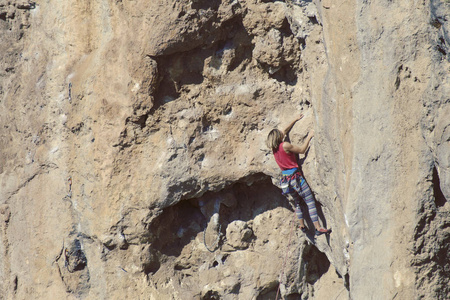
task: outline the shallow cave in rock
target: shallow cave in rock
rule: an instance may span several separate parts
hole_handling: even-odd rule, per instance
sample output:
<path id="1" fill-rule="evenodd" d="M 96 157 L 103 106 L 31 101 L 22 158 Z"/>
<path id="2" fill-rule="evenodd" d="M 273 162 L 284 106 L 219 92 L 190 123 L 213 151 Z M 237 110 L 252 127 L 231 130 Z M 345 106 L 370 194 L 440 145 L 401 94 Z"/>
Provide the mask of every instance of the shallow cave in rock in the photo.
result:
<path id="1" fill-rule="evenodd" d="M 304 249 L 302 256 L 302 265 L 303 273 L 305 280 L 308 284 L 313 284 L 323 275 L 327 272 L 330 266 L 330 262 L 325 254 L 317 249 L 317 247 L 309 243 Z"/>
<path id="2" fill-rule="evenodd" d="M 203 77 L 202 72 L 205 59 L 213 54 L 213 49 L 196 49 L 185 53 L 176 53 L 172 55 L 157 57 L 154 59 L 157 61 L 159 78 L 159 82 L 156 90 L 154 93 L 154 100 L 151 112 L 152 113 L 166 104 L 179 98 L 181 94 L 181 90 L 183 86 L 192 84 L 195 85 L 200 85 L 203 81 Z"/>
<path id="3" fill-rule="evenodd" d="M 205 79 L 204 74 L 205 60 L 212 57 L 212 63 L 217 69 L 223 63 L 220 56 L 223 54 L 224 49 L 233 49 L 234 53 L 231 59 L 227 62 L 226 69 L 231 71 L 238 67 L 247 59 L 251 59 L 251 55 L 253 48 L 251 41 L 251 37 L 245 29 L 242 23 L 242 17 L 237 16 L 225 21 L 224 21 L 218 34 L 220 38 L 214 42 L 183 52 L 177 52 L 173 54 L 153 57 L 157 62 L 159 78 L 158 85 L 154 94 L 154 101 L 151 113 L 168 103 L 177 99 L 181 96 L 183 88 L 192 85 L 201 85 Z M 197 5 L 211 6 L 212 3 L 205 1 L 197 2 Z"/>
<path id="4" fill-rule="evenodd" d="M 221 299 L 221 298 L 218 292 L 216 291 L 211 291 L 211 290 L 206 293 L 205 294 L 201 299 L 204 300 L 217 300 Z"/>
<path id="5" fill-rule="evenodd" d="M 273 285 L 270 290 L 261 292 L 256 298 L 256 300 L 269 300 L 276 299 L 277 295 L 278 287 L 278 285 Z"/>
<path id="6" fill-rule="evenodd" d="M 256 300 L 270 300 L 277 299 L 277 295 L 279 300 L 280 299 L 293 300 L 298 300 L 302 299 L 302 295 L 296 292 L 290 294 L 283 297 L 281 297 L 278 283 L 277 285 L 272 286 L 271 290 L 261 292 L 257 297 Z"/>
<path id="7" fill-rule="evenodd" d="M 206 219 L 198 208 L 194 206 L 188 201 L 182 201 L 175 205 L 164 209 L 163 213 L 153 221 L 150 227 L 150 232 L 152 243 L 152 248 L 167 256 L 179 256 L 183 247 L 189 243 L 197 234 L 205 228 Z"/>
<path id="8" fill-rule="evenodd" d="M 218 192 L 207 192 L 201 197 L 181 201 L 175 205 L 165 208 L 161 214 L 149 225 L 149 239 L 153 249 L 163 257 L 178 257 L 186 246 L 200 234 L 206 230 L 216 214 L 217 218 L 216 230 L 220 230 L 221 236 L 225 236 L 227 225 L 236 220 L 247 222 L 253 219 L 260 214 L 278 207 L 284 207 L 292 210 L 287 201 L 281 194 L 280 190 L 272 184 L 270 177 L 261 174 L 258 181 L 250 185 L 245 181 L 237 182 Z M 218 240 L 215 246 L 215 240 L 219 233 L 215 233 L 213 238 L 206 241 L 209 248 L 220 248 L 223 240 Z M 176 269 L 180 270 L 189 268 L 191 266 L 177 265 Z M 221 263 L 225 263 L 225 257 Z"/>
<path id="9" fill-rule="evenodd" d="M 286 2 L 282 0 L 261 0 L 262 3 L 267 3 L 282 2 Z"/>
<path id="10" fill-rule="evenodd" d="M 191 3 L 191 7 L 192 9 L 201 10 L 205 10 L 210 9 L 217 10 L 219 7 L 221 3 L 221 1 L 217 0 L 198 0 L 196 1 L 192 1 Z"/>
<path id="11" fill-rule="evenodd" d="M 271 75 L 270 76 L 280 82 L 284 82 L 288 85 L 292 86 L 296 85 L 298 79 L 297 72 L 291 65 L 285 65 L 276 72 Z"/>
<path id="12" fill-rule="evenodd" d="M 294 36 L 294 33 L 292 31 L 291 26 L 287 18 L 286 17 L 283 21 L 283 23 L 280 29 L 279 29 L 283 36 Z"/>
<path id="13" fill-rule="evenodd" d="M 280 190 L 272 184 L 270 177 L 266 177 L 261 180 L 250 185 L 244 182 L 238 182 L 227 188 L 217 193 L 206 193 L 202 198 L 196 199 L 200 203 L 207 203 L 213 201 L 220 201 L 219 222 L 225 228 L 230 223 L 236 220 L 241 220 L 246 222 L 254 219 L 257 215 L 280 206 L 290 208 L 290 207 L 287 201 L 281 194 L 281 190 Z"/>

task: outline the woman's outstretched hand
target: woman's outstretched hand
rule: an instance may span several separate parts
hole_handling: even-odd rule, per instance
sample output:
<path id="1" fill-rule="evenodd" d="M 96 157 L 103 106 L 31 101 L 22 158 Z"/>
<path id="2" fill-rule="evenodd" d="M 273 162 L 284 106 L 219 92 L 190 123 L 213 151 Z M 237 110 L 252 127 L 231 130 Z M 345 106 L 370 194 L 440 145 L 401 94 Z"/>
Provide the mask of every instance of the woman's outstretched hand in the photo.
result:
<path id="1" fill-rule="evenodd" d="M 304 116 L 305 115 L 301 114 L 296 118 L 294 119 L 296 120 L 294 120 L 282 131 L 285 136 L 288 135 L 288 134 L 296 122 L 302 119 Z"/>

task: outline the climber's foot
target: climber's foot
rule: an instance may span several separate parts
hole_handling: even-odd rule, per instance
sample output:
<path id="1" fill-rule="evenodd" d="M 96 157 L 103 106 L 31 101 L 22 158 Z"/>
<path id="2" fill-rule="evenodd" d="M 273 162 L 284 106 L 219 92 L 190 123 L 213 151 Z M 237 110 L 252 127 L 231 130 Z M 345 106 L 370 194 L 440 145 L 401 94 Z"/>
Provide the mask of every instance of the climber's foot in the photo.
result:
<path id="1" fill-rule="evenodd" d="M 331 229 L 327 229 L 321 228 L 317 230 L 316 228 L 315 235 L 318 236 L 323 234 L 327 234 L 331 233 Z"/>
<path id="2" fill-rule="evenodd" d="M 299 226 L 299 227 L 303 233 L 306 233 L 308 230 L 309 229 L 305 226 L 301 227 L 303 226 Z"/>

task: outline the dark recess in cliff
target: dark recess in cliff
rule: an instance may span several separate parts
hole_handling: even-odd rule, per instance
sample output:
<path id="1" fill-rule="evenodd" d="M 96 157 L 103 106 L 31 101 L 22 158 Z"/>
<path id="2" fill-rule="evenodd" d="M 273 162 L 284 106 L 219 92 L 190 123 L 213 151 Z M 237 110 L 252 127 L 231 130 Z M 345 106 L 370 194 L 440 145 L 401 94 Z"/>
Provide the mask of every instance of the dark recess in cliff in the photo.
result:
<path id="1" fill-rule="evenodd" d="M 434 167 L 433 170 L 433 175 L 432 179 L 435 202 L 437 207 L 441 207 L 444 206 L 447 201 L 440 187 L 440 181 L 438 173 L 436 167 Z"/>
<path id="2" fill-rule="evenodd" d="M 287 201 L 280 193 L 279 189 L 274 186 L 268 176 L 250 185 L 244 182 L 238 182 L 218 192 L 208 192 L 201 197 L 185 200 L 164 209 L 162 214 L 149 224 L 148 236 L 142 239 L 149 242 L 161 262 L 180 256 L 184 248 L 201 233 L 207 230 L 213 214 L 219 212 L 220 238 L 217 231 L 211 232 L 211 236 L 205 241 L 212 250 L 220 250 L 223 245 L 227 226 L 233 221 L 238 220 L 247 222 L 252 220 L 261 213 L 281 206 L 291 209 Z M 173 268 L 178 271 L 199 267 L 190 263 L 178 261 Z M 152 264 L 150 272 L 155 273 L 159 268 L 159 264 Z M 227 256 L 223 256 L 221 263 L 225 263 Z M 250 242 L 258 237 L 252 236 Z M 211 267 L 215 267 L 214 262 Z"/>

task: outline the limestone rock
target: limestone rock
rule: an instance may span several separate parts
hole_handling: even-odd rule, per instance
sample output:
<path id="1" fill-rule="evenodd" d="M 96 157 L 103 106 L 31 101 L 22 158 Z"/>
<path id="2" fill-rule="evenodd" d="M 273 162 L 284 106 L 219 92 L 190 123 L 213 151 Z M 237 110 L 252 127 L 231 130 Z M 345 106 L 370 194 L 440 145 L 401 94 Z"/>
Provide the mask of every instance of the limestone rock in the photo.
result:
<path id="1" fill-rule="evenodd" d="M 227 226 L 226 233 L 227 243 L 231 245 L 234 249 L 244 249 L 248 247 L 249 240 L 252 235 L 252 230 L 248 226 L 246 222 L 238 220 L 232 222 Z"/>
<path id="2" fill-rule="evenodd" d="M 448 281 L 449 268 L 450 178 L 449 6 L 447 1 L 433 0 L 418 2 L 217 0 L 97 1 L 0 1 L 0 226 L 0 294 L 3 299 L 274 299 L 277 295 L 284 299 L 445 299 L 450 292 Z M 311 231 L 306 234 L 297 229 L 294 211 L 279 189 L 280 171 L 264 141 L 269 131 L 276 127 L 283 128 L 301 112 L 306 116 L 293 127 L 289 140 L 300 145 L 310 130 L 316 131 L 309 150 L 299 157 L 303 173 L 314 194 L 322 225 L 334 229 L 331 235 L 315 237 Z M 313 226 L 306 213 L 305 219 L 309 228 Z"/>

